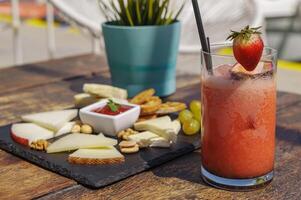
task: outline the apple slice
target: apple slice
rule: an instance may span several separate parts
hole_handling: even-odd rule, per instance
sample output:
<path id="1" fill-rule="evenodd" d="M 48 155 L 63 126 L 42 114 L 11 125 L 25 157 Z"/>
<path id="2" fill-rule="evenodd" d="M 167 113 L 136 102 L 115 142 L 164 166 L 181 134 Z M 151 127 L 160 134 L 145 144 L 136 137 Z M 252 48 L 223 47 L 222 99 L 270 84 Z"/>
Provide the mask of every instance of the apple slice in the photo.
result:
<path id="1" fill-rule="evenodd" d="M 260 62 L 259 62 L 255 69 L 253 71 L 249 71 L 245 70 L 245 69 L 241 64 L 237 63 L 235 64 L 231 70 L 232 73 L 237 74 L 242 74 L 251 76 L 253 75 L 262 74 L 264 73 L 272 70 L 272 62 L 268 61 L 262 61 Z"/>
<path id="2" fill-rule="evenodd" d="M 39 140 L 39 139 L 43 139 L 47 140 L 48 139 L 53 138 L 54 134 L 55 133 L 47 129 L 41 127 L 35 124 L 31 123 L 19 123 L 17 124 L 13 124 L 11 128 L 11 136 L 14 141 L 18 143 L 23 145 L 27 145 L 27 146 L 33 142 Z"/>
<path id="3" fill-rule="evenodd" d="M 65 125 L 63 124 L 65 124 L 73 119 L 77 116 L 78 112 L 78 110 L 76 109 L 70 109 L 68 110 L 53 111 L 47 112 L 37 113 L 33 114 L 25 115 L 21 117 L 22 119 L 23 120 L 27 122 L 31 122 L 43 127 L 51 130 L 56 132 L 57 131 Z"/>

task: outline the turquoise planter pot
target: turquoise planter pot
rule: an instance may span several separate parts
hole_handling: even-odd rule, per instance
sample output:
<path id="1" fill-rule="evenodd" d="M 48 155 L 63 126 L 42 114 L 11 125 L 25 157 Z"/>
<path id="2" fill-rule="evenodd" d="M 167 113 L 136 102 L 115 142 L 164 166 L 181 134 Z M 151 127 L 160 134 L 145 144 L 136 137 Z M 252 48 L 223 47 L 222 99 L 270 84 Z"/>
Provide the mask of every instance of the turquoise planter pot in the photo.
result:
<path id="1" fill-rule="evenodd" d="M 102 24 L 102 28 L 104 37 L 108 63 L 109 64 L 112 80 L 112 84 L 115 86 L 127 89 L 130 97 L 145 89 L 152 88 L 156 89 L 156 95 L 161 96 L 167 96 L 175 92 L 176 88 L 176 64 L 179 46 L 181 23 L 176 21 L 175 23 L 163 26 L 139 26 L 135 27 L 111 25 L 110 23 L 106 23 Z"/>

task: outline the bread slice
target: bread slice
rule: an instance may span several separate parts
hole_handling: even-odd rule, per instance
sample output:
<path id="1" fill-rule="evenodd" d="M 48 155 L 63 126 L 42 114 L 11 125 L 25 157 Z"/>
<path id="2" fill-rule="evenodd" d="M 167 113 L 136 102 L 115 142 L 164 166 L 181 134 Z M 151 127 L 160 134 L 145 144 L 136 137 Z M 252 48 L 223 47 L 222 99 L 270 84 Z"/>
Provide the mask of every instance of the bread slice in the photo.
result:
<path id="1" fill-rule="evenodd" d="M 108 85 L 98 84 L 90 83 L 86 83 L 85 85 L 84 83 L 83 90 L 84 92 L 101 98 L 111 98 L 126 99 L 128 95 L 126 90 Z"/>
<path id="2" fill-rule="evenodd" d="M 102 99 L 100 98 L 99 98 L 94 95 L 93 95 L 86 93 L 81 93 L 74 95 L 74 99 L 75 107 L 80 108 L 81 108 L 94 103 Z"/>
<path id="3" fill-rule="evenodd" d="M 113 146 L 111 147 L 95 149 L 79 149 L 73 153 L 69 155 L 68 160 L 70 163 L 75 164 L 85 164 L 89 165 L 104 164 L 115 164 L 124 162 L 125 160 L 124 156 L 115 148 Z"/>

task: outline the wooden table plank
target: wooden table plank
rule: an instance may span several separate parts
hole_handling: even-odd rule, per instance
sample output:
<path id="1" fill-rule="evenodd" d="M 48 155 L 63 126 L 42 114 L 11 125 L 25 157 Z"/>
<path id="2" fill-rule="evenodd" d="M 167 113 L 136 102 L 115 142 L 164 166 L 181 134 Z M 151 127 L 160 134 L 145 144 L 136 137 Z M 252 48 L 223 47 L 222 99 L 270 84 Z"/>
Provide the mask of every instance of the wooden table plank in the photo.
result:
<path id="1" fill-rule="evenodd" d="M 4 94 L 8 92 L 36 86 L 39 85 L 46 84 L 58 81 L 69 79 L 80 76 L 86 76 L 108 70 L 106 62 L 104 57 L 87 54 L 89 55 L 77 56 L 73 57 L 65 58 L 42 62 L 30 64 L 9 68 L 1 69 L 0 78 L 1 82 L 0 87 L 0 94 Z"/>
<path id="2" fill-rule="evenodd" d="M 23 160 L 5 152 L 0 149 L 0 200 L 9 199 L 28 199 L 36 197 L 62 189 L 68 186 L 75 185 L 76 183 L 75 181 L 65 178 L 61 176 L 40 168 Z"/>

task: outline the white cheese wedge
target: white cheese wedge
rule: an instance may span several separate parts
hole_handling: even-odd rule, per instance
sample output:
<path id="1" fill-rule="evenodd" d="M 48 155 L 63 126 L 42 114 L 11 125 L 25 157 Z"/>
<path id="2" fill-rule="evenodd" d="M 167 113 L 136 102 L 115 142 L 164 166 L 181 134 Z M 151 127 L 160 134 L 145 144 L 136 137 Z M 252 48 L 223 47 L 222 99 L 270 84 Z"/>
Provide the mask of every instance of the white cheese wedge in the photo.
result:
<path id="1" fill-rule="evenodd" d="M 53 143 L 49 145 L 47 149 L 47 153 L 52 153 L 68 151 L 74 150 L 82 148 L 96 148 L 109 146 L 113 146 L 117 144 L 117 140 L 105 137 L 101 137 L 96 135 L 83 134 L 79 133 L 75 133 L 64 136 Z"/>
<path id="2" fill-rule="evenodd" d="M 103 133 L 99 133 L 98 136 L 102 137 L 106 137 Z"/>
<path id="3" fill-rule="evenodd" d="M 96 84 L 90 83 L 92 84 L 84 84 L 83 89 L 83 91 L 90 94 L 95 95 L 98 97 L 105 98 L 113 98 L 126 99 L 127 97 L 127 91 L 123 89 L 115 87 L 108 85 Z"/>
<path id="4" fill-rule="evenodd" d="M 70 133 L 73 127 L 76 123 L 77 122 L 67 122 L 66 124 L 55 133 L 55 137 L 57 137 L 65 134 Z"/>
<path id="5" fill-rule="evenodd" d="M 181 128 L 181 124 L 179 120 L 175 120 L 173 121 L 172 122 L 172 126 L 176 134 L 178 134 L 180 132 Z"/>
<path id="6" fill-rule="evenodd" d="M 52 111 L 25 115 L 21 117 L 22 119 L 23 120 L 27 122 L 31 122 L 43 127 L 51 130 L 56 132 L 57 131 L 65 125 L 63 124 L 65 124 L 73 119 L 77 116 L 78 112 L 78 110 L 76 109 L 70 109 L 68 110 Z"/>
<path id="7" fill-rule="evenodd" d="M 26 145 L 28 145 L 40 139 L 42 139 L 46 140 L 54 137 L 54 132 L 47 129 L 41 127 L 33 123 L 16 123 L 18 124 L 13 124 L 11 128 L 11 135 L 14 141 L 21 144 Z"/>
<path id="8" fill-rule="evenodd" d="M 139 122 L 134 124 L 134 128 L 139 131 L 149 131 L 154 133 L 161 137 L 162 137 L 169 141 L 175 142 L 178 134 L 175 129 L 170 117 L 169 116 L 166 116 L 158 118 Z"/>
<path id="9" fill-rule="evenodd" d="M 69 155 L 68 160 L 70 163 L 77 164 L 111 164 L 124 162 L 124 157 L 118 150 L 113 147 L 106 147 L 108 148 L 92 149 L 79 149 L 73 153 Z"/>
<path id="10" fill-rule="evenodd" d="M 82 93 L 74 95 L 74 103 L 76 107 L 80 108 L 94 103 L 100 100 L 100 98 L 98 98 L 94 95 L 93 95 L 86 93 Z"/>
<path id="11" fill-rule="evenodd" d="M 169 148 L 171 146 L 171 142 L 162 137 L 155 137 L 157 138 L 152 138 L 151 141 L 150 147 L 156 147 L 165 148 Z"/>
<path id="12" fill-rule="evenodd" d="M 151 145 L 151 139 L 159 137 L 158 135 L 153 133 L 149 131 L 144 131 L 146 132 L 140 132 L 142 133 L 135 134 L 128 136 L 129 140 L 137 142 L 137 143 L 139 146 L 140 147 L 147 147 Z"/>

